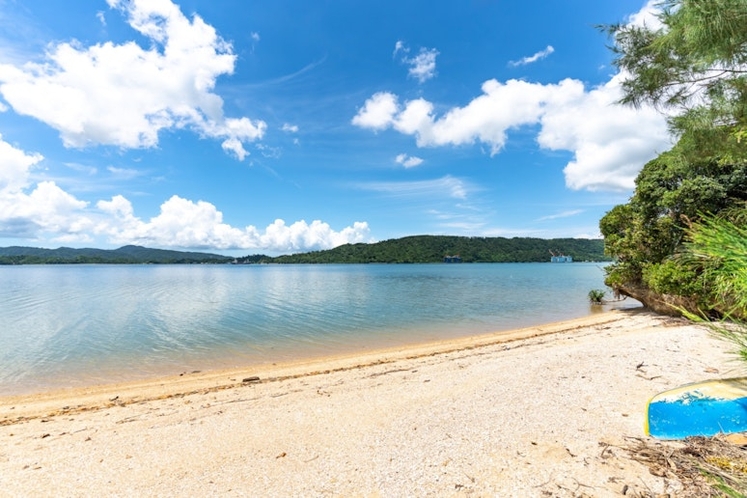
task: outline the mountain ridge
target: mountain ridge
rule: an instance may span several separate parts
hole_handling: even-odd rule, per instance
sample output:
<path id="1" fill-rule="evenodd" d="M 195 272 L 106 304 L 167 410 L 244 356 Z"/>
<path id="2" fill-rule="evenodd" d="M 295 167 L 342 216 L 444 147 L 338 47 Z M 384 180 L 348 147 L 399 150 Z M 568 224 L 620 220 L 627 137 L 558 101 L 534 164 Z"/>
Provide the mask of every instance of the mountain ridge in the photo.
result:
<path id="1" fill-rule="evenodd" d="M 459 256 L 450 260 L 467 263 L 490 262 L 548 262 L 552 253 L 570 255 L 574 261 L 611 261 L 604 253 L 604 245 L 602 239 L 561 238 L 557 239 L 447 236 L 437 235 L 415 235 L 373 243 L 345 244 L 332 249 L 272 257 L 263 254 L 249 255 L 238 258 L 209 253 L 149 248 L 135 245 L 128 245 L 115 249 L 79 248 L 63 247 L 52 249 L 18 246 L 0 248 L 0 264 L 8 265 L 19 264 L 226 264 L 230 263 L 247 264 L 350 264 L 373 263 L 439 263 L 449 256 Z"/>

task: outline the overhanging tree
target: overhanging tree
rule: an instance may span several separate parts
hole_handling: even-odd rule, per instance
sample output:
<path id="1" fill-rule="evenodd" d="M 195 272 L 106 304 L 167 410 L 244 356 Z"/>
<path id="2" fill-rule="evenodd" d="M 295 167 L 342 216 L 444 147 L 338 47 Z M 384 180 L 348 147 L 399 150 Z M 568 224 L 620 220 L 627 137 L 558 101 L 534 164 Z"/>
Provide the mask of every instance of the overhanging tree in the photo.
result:
<path id="1" fill-rule="evenodd" d="M 629 295 L 660 311 L 673 312 L 673 306 L 702 311 L 719 308 L 717 296 L 702 264 L 681 256 L 691 228 L 696 228 L 703 215 L 719 214 L 715 221 L 741 219 L 747 195 L 747 0 L 669 0 L 661 3 L 660 27 L 624 25 L 606 27 L 614 41 L 615 63 L 625 75 L 622 103 L 635 106 L 653 105 L 668 115 L 671 131 L 680 138 L 674 148 L 645 165 L 636 181 L 636 190 L 628 204 L 614 208 L 599 222 L 607 252 L 619 261 L 609 269 L 607 283 L 620 293 Z"/>

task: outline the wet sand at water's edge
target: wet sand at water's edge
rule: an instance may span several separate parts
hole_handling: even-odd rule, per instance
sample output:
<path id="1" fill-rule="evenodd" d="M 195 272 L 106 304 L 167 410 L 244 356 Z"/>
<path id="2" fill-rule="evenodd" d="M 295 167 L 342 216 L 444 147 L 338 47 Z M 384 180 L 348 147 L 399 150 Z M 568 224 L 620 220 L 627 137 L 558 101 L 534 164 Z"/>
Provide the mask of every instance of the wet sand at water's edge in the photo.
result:
<path id="1" fill-rule="evenodd" d="M 625 437 L 642 437 L 646 402 L 653 394 L 685 383 L 742 374 L 728 351 L 730 345 L 713 338 L 703 327 L 637 310 L 624 310 L 515 331 L 320 360 L 194 374 L 122 384 L 0 398 L 0 496 L 136 496 L 141 495 L 314 496 L 621 496 L 622 490 L 676 493 L 678 483 L 651 475 L 646 468 L 626 457 Z"/>

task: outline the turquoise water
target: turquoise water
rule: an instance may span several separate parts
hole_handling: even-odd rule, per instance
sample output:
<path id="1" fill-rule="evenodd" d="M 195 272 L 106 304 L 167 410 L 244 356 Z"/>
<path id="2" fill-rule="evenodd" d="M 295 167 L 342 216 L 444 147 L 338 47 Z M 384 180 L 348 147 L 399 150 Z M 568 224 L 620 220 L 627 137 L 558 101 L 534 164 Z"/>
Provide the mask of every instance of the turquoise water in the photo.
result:
<path id="1" fill-rule="evenodd" d="M 0 395 L 118 381 L 213 368 L 225 368 L 350 352 L 504 330 L 584 316 L 594 311 L 586 295 L 593 288 L 603 288 L 603 268 L 597 264 L 326 265 L 170 266 L 127 265 L 13 266 L 0 267 Z"/>

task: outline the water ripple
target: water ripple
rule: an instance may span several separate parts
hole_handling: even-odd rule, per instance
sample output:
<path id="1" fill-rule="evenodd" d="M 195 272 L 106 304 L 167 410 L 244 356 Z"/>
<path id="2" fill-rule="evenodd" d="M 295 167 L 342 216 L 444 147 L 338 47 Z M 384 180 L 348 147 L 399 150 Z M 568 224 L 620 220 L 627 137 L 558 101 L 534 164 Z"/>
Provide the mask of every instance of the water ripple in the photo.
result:
<path id="1" fill-rule="evenodd" d="M 273 361 L 345 351 L 353 348 L 386 346 L 498 330 L 588 315 L 587 290 L 602 287 L 603 272 L 597 265 L 497 264 L 483 265 L 217 266 L 72 266 L 0 267 L 0 280 L 0 394 L 149 376 L 210 367 Z"/>

